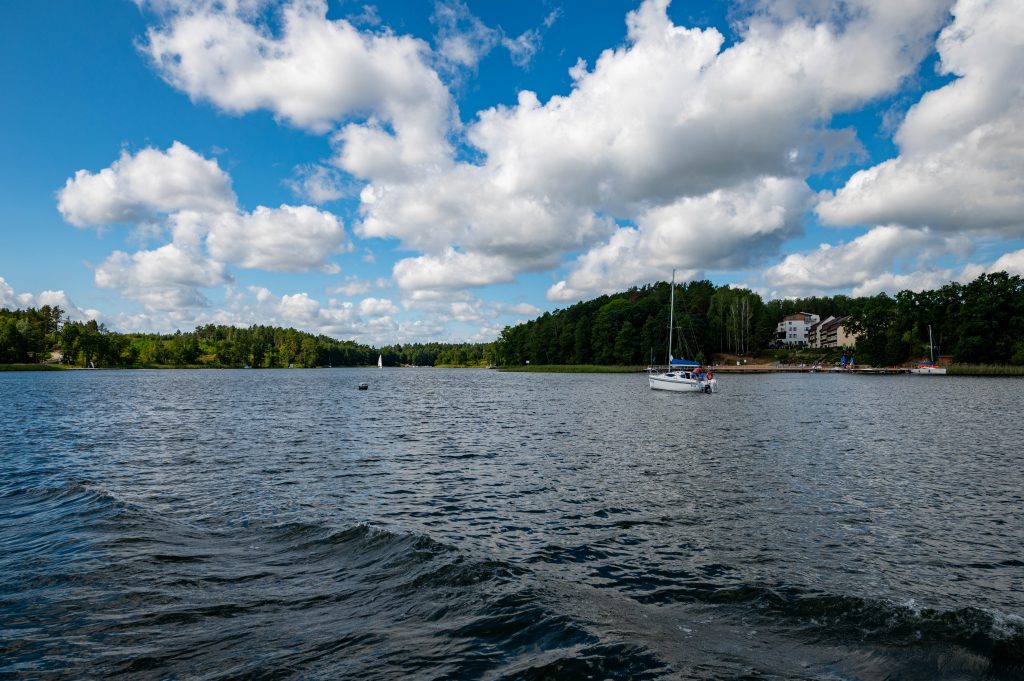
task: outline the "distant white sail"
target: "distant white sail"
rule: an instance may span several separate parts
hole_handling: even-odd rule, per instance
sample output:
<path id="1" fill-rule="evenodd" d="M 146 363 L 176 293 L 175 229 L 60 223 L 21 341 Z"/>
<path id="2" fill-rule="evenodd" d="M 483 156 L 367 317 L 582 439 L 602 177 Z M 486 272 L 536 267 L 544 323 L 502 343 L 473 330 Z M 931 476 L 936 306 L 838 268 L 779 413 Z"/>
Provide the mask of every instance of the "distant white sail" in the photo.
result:
<path id="1" fill-rule="evenodd" d="M 382 353 L 378 358 L 378 367 L 381 368 L 383 367 L 382 357 Z"/>

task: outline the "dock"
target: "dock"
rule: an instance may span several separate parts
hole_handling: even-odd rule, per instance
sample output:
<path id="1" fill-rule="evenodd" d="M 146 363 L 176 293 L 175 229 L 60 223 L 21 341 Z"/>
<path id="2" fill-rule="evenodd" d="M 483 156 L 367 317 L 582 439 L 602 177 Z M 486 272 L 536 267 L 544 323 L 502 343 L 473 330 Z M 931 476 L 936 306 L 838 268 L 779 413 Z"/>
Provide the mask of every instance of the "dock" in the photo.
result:
<path id="1" fill-rule="evenodd" d="M 840 374 L 879 375 L 904 374 L 910 374 L 910 367 L 856 367 L 849 369 L 832 370 L 832 368 L 816 368 L 808 366 L 778 365 L 741 365 L 737 366 L 721 365 L 710 367 L 710 370 L 716 373 L 747 374 L 780 373 L 807 373 Z"/>

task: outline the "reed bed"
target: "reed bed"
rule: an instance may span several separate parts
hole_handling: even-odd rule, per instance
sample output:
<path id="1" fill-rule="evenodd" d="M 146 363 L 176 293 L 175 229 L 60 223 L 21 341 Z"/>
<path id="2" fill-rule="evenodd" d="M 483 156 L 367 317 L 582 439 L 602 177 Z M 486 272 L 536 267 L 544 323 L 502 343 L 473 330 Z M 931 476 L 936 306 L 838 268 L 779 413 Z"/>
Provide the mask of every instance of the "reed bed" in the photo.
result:
<path id="1" fill-rule="evenodd" d="M 951 375 L 978 376 L 1024 376 L 1024 366 L 999 364 L 1000 365 L 970 364 L 960 364 L 956 363 L 948 366 L 947 373 Z"/>
<path id="2" fill-rule="evenodd" d="M 0 371 L 59 371 L 64 370 L 67 368 L 62 366 L 53 364 L 36 364 L 16 363 L 14 364 L 0 364 Z"/>
<path id="3" fill-rule="evenodd" d="M 518 365 L 516 366 L 503 366 L 498 368 L 502 371 L 517 372 L 575 373 L 633 373 L 644 372 L 645 366 L 613 366 L 591 365 Z"/>

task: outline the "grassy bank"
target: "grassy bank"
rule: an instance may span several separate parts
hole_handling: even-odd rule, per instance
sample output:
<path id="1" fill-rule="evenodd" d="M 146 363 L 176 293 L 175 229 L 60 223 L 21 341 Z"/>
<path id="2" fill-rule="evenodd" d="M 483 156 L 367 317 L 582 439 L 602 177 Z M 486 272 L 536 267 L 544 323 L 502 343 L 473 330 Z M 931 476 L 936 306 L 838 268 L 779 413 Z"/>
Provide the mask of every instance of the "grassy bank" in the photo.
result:
<path id="1" fill-rule="evenodd" d="M 591 365 L 523 365 L 521 366 L 505 366 L 499 367 L 499 371 L 516 372 L 572 373 L 635 373 L 644 371 L 645 367 L 639 366 L 613 366 Z"/>
<path id="2" fill-rule="evenodd" d="M 0 371 L 61 371 L 67 368 L 63 366 L 54 364 L 29 364 L 0 364 Z"/>
<path id="3" fill-rule="evenodd" d="M 972 364 L 962 364 L 954 363 L 948 367 L 947 374 L 952 375 L 975 376 L 1024 376 L 1024 366 L 1016 365 L 994 365 Z"/>

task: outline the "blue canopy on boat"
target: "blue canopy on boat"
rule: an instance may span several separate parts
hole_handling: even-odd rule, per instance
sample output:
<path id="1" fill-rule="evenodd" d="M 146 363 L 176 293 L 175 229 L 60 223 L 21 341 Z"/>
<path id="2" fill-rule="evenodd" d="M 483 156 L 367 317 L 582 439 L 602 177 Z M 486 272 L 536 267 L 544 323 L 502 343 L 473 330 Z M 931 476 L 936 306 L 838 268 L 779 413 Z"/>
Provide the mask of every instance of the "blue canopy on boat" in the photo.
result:
<path id="1" fill-rule="evenodd" d="M 697 362 L 692 360 L 682 359 L 671 359 L 671 366 L 676 367 L 698 367 L 701 365 Z"/>

